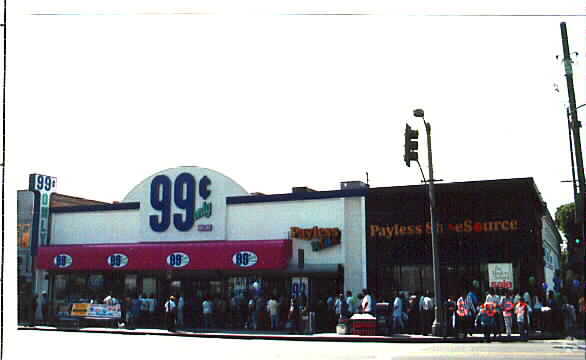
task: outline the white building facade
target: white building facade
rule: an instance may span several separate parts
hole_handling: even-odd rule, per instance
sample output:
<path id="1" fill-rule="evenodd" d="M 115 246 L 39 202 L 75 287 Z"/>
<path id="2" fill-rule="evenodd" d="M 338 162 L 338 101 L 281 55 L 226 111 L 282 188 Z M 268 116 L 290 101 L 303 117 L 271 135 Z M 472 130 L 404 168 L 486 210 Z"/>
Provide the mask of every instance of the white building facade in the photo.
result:
<path id="1" fill-rule="evenodd" d="M 302 188 L 288 194 L 268 195 L 250 194 L 230 178 L 211 169 L 195 167 L 178 167 L 153 174 L 132 189 L 122 202 L 108 205 L 77 206 L 52 210 L 48 245 L 39 248 L 36 264 L 39 277 L 46 280 L 41 285 L 49 294 L 56 307 L 80 300 L 99 299 L 107 294 L 119 297 L 142 295 L 160 298 L 171 295 L 229 297 L 237 294 L 279 296 L 305 295 L 308 299 L 333 295 L 343 289 L 357 292 L 366 287 L 365 216 L 366 186 L 317 192 Z"/>

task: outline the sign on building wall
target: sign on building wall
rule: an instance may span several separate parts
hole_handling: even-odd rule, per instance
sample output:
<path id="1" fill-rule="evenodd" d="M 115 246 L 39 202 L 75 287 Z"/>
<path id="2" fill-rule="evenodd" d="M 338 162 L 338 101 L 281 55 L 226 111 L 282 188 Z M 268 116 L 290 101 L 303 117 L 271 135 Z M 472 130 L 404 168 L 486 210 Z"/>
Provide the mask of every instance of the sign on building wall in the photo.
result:
<path id="1" fill-rule="evenodd" d="M 306 229 L 297 227 L 290 227 L 290 237 L 303 240 L 311 241 L 312 249 L 313 251 L 317 251 L 328 248 L 341 243 L 341 233 L 340 229 L 336 228 L 320 228 L 316 226 L 315 227 Z"/>
<path id="2" fill-rule="evenodd" d="M 125 197 L 124 202 L 140 202 L 140 232 L 142 241 L 195 241 L 226 240 L 226 197 L 248 195 L 244 189 L 231 179 L 219 173 L 209 169 L 196 167 L 178 167 L 159 172 L 151 176 L 139 184 Z"/>
<path id="3" fill-rule="evenodd" d="M 49 230 L 49 220 L 50 198 L 55 189 L 57 179 L 51 176 L 36 174 L 31 174 L 29 177 L 29 190 L 35 192 L 35 202 L 32 239 L 31 244 L 31 251 L 32 255 L 36 255 L 37 248 L 40 246 L 47 245 Z"/>
<path id="4" fill-rule="evenodd" d="M 489 286 L 492 288 L 497 288 L 514 289 L 514 279 L 513 268 L 512 263 L 488 263 L 489 281 Z"/>
<path id="5" fill-rule="evenodd" d="M 308 290 L 309 292 L 309 279 L 306 277 L 293 277 L 291 280 L 291 292 L 292 296 L 296 296 L 295 297 L 303 295 L 307 297 L 308 296 L 309 296 Z"/>

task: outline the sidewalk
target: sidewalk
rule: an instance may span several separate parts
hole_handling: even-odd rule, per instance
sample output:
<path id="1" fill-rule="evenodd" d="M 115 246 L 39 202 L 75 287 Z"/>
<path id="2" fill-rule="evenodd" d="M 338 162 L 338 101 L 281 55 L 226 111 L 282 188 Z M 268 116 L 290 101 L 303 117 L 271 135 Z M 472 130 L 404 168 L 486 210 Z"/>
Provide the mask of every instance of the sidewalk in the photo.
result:
<path id="1" fill-rule="evenodd" d="M 483 334 L 477 333 L 462 339 L 450 337 L 446 338 L 430 336 L 403 334 L 395 334 L 391 336 L 342 335 L 334 333 L 296 334 L 289 334 L 284 331 L 262 331 L 240 330 L 210 329 L 186 329 L 170 332 L 164 329 L 142 328 L 131 330 L 123 328 L 92 327 L 74 328 L 59 328 L 52 326 L 29 326 L 19 325 L 17 330 L 54 331 L 96 333 L 105 333 L 131 335 L 155 335 L 211 338 L 244 339 L 284 340 L 297 341 L 317 341 L 340 342 L 375 342 L 398 343 L 473 343 L 484 342 Z M 560 339 L 560 336 L 551 336 L 538 333 L 531 333 L 528 340 L 545 340 Z M 517 333 L 509 337 L 503 335 L 492 342 L 519 342 L 523 340 Z"/>

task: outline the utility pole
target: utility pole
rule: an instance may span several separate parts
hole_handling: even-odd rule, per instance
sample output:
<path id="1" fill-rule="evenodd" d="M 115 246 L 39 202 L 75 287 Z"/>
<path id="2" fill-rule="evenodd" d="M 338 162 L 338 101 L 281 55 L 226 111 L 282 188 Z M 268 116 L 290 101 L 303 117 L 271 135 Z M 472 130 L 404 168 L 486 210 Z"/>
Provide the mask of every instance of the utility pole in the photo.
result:
<path id="1" fill-rule="evenodd" d="M 585 234 L 585 219 L 584 219 L 586 180 L 585 180 L 583 160 L 581 147 L 580 132 L 581 124 L 578 119 L 576 103 L 573 80 L 572 62 L 570 54 L 567 32 L 566 23 L 562 21 L 560 24 L 563 50 L 563 60 L 568 91 L 569 105 L 569 112 L 573 136 L 574 152 L 575 156 L 578 181 L 578 191 L 575 197 L 575 220 L 577 228 L 577 233 L 582 241 L 586 241 Z M 575 239 L 568 239 L 574 242 Z"/>

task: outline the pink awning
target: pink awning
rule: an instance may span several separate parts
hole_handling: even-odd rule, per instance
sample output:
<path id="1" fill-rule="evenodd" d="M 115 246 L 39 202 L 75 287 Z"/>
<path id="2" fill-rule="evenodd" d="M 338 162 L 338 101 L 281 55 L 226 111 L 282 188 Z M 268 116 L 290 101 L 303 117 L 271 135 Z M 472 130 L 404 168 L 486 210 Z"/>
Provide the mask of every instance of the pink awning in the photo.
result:
<path id="1" fill-rule="evenodd" d="M 292 254 L 291 240 L 278 240 L 233 241 L 154 243 L 110 244 L 78 245 L 60 245 L 39 247 L 36 268 L 50 270 L 82 271 L 95 270 L 248 270 L 286 269 Z"/>

